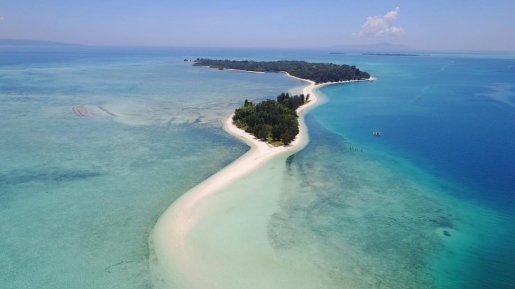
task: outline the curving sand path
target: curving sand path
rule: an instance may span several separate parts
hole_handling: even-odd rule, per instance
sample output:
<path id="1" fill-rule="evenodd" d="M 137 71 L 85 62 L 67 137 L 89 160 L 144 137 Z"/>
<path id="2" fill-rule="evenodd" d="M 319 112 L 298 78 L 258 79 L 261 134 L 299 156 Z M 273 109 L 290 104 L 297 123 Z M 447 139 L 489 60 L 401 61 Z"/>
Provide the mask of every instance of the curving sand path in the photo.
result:
<path id="1" fill-rule="evenodd" d="M 304 120 L 304 115 L 321 101 L 314 92 L 314 90 L 329 83 L 318 85 L 311 81 L 300 79 L 309 83 L 303 90 L 304 95 L 310 94 L 310 101 L 296 110 L 299 116 L 300 132 L 291 144 L 287 146 L 275 147 L 258 139 L 233 125 L 231 116 L 225 120 L 223 126 L 225 130 L 235 137 L 241 140 L 250 146 L 250 150 L 235 161 L 186 193 L 176 200 L 164 213 L 159 219 L 150 235 L 149 242 L 151 261 L 150 267 L 154 273 L 162 276 L 166 280 L 154 280 L 154 282 L 161 282 L 181 288 L 195 288 L 194 284 L 198 277 L 194 265 L 189 263 L 185 249 L 185 242 L 187 234 L 204 215 L 197 205 L 203 200 L 219 192 L 235 181 L 248 174 L 273 157 L 287 153 L 291 154 L 304 148 L 308 142 L 308 132 Z"/>

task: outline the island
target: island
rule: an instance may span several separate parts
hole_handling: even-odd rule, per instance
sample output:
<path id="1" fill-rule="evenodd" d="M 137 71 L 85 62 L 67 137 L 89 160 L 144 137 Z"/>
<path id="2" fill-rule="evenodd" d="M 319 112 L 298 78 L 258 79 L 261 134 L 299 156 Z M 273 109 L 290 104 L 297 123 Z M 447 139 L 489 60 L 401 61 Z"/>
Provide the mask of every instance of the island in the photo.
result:
<path id="1" fill-rule="evenodd" d="M 296 112 L 297 108 L 309 101 L 309 93 L 306 97 L 304 94 L 291 96 L 287 93 L 282 93 L 277 97 L 277 101 L 269 99 L 256 104 L 246 100 L 243 106 L 235 110 L 233 118 L 234 124 L 239 128 L 253 135 L 257 138 L 272 144 L 277 145 L 282 144 L 287 145 L 291 143 L 299 132 L 299 127 L 298 116 Z"/>
<path id="2" fill-rule="evenodd" d="M 371 77 L 367 72 L 361 71 L 353 65 L 340 65 L 332 63 L 313 63 L 305 61 L 286 60 L 276 61 L 251 61 L 245 60 L 241 61 L 233 60 L 218 60 L 201 58 L 197 58 L 194 62 L 193 66 L 204 66 L 221 70 L 226 69 L 230 69 L 257 72 L 285 72 L 292 76 L 315 82 L 317 84 L 332 82 L 338 82 L 356 80 L 367 80 Z"/>
<path id="3" fill-rule="evenodd" d="M 236 109 L 232 119 L 233 125 L 259 139 L 275 146 L 289 145 L 299 133 L 299 126 L 297 108 L 309 102 L 310 93 L 291 96 L 284 92 L 277 96 L 277 100 L 268 99 L 257 104 L 246 100 L 240 108 Z M 197 58 L 192 65 L 222 70 L 226 69 L 247 72 L 263 73 L 268 72 L 283 72 L 292 77 L 312 83 L 312 87 L 306 91 L 310 91 L 316 86 L 332 83 L 338 83 L 355 81 L 372 80 L 368 73 L 360 70 L 353 65 L 339 65 L 332 63 L 312 63 L 305 61 L 286 60 L 276 61 L 220 60 Z"/>
<path id="4" fill-rule="evenodd" d="M 423 56 L 418 54 L 414 54 L 396 53 L 362 53 L 362 55 L 377 56 L 395 56 L 408 57 L 419 56 Z"/>

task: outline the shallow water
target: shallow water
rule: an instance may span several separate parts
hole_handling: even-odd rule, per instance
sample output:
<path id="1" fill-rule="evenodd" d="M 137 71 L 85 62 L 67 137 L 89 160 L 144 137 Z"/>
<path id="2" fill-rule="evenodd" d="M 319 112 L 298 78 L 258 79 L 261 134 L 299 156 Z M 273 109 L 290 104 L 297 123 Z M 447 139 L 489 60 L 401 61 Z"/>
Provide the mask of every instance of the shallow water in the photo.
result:
<path id="1" fill-rule="evenodd" d="M 220 122 L 245 99 L 263 98 L 299 84 L 280 75 L 251 75 L 243 73 L 230 74 L 202 68 L 195 68 L 182 60 L 191 55 L 175 50 L 114 50 L 95 48 L 59 51 L 36 49 L 26 51 L 13 48 L 2 55 L 0 70 L 0 135 L 0 225 L 2 229 L 0 240 L 0 282 L 7 288 L 132 288 L 153 287 L 148 270 L 148 236 L 159 215 L 179 196 L 244 153 L 248 149 L 221 130 Z M 71 110 L 82 105 L 88 115 L 82 117 Z M 117 116 L 105 113 L 100 107 Z"/>
<path id="2" fill-rule="evenodd" d="M 284 177 L 287 155 L 273 159 L 243 178 L 237 181 L 219 193 L 212 195 L 198 203 L 195 210 L 203 216 L 187 235 L 184 265 L 191 269 L 182 283 L 176 284 L 176 288 L 327 288 L 323 280 L 324 276 L 311 264 L 305 262 L 302 255 L 294 261 L 282 259 L 270 244 L 267 234 L 270 216 L 279 209 L 278 203 Z"/>

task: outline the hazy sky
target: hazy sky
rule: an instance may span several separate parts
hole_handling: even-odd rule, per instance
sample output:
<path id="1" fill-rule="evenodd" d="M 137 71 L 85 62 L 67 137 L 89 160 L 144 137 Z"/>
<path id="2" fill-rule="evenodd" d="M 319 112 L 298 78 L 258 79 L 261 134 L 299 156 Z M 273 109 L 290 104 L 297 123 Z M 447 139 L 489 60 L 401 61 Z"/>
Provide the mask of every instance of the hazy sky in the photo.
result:
<path id="1" fill-rule="evenodd" d="M 406 45 L 413 48 L 459 50 L 515 50 L 515 0 L 468 0 L 396 1 L 384 0 L 380 1 L 368 0 L 359 1 L 335 0 L 320 1 L 264 0 L 259 1 L 231 0 L 222 1 L 194 0 L 183 1 L 149 0 L 76 0 L 3 0 L 0 4 L 0 38 L 47 40 L 94 45 L 192 46 L 247 47 L 298 47 L 307 48 L 387 42 Z"/>

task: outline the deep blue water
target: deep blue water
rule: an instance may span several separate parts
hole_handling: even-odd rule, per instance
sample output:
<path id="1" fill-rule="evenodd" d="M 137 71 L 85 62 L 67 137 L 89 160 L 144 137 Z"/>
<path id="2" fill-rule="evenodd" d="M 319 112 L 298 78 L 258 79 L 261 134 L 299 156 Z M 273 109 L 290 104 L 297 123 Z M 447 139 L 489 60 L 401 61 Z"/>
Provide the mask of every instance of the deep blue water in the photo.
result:
<path id="1" fill-rule="evenodd" d="M 433 196 L 455 196 L 459 201 L 448 207 L 451 217 L 449 221 L 461 236 L 454 244 L 448 243 L 447 257 L 431 269 L 438 288 L 511 288 L 515 282 L 515 250 L 513 246 L 515 241 L 515 78 L 512 69 L 514 62 L 511 56 L 467 55 L 433 55 L 425 57 L 357 57 L 355 63 L 379 79 L 373 83 L 359 83 L 324 87 L 322 91 L 330 101 L 312 113 L 313 118 L 326 129 L 348 142 L 348 146 L 372 157 L 382 165 L 388 166 L 406 179 L 432 189 Z M 459 213 L 459 207 L 469 204 L 475 206 Z M 373 131 L 381 131 L 381 137 L 372 136 Z M 445 268 L 443 273 L 437 268 Z"/>
<path id="2" fill-rule="evenodd" d="M 379 78 L 373 85 L 352 84 L 347 86 L 335 86 L 324 88 L 323 92 L 330 98 L 331 104 L 314 113 L 326 126 L 360 145 L 380 150 L 387 149 L 395 154 L 405 156 L 438 177 L 454 182 L 461 188 L 456 194 L 485 203 L 514 215 L 515 195 L 515 90 L 514 75 L 509 69 L 515 62 L 511 59 L 450 57 L 434 55 L 430 57 L 385 59 L 382 65 L 388 65 L 386 69 L 371 68 L 373 75 Z M 382 133 L 381 138 L 371 138 L 371 132 L 376 130 Z"/>

